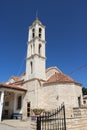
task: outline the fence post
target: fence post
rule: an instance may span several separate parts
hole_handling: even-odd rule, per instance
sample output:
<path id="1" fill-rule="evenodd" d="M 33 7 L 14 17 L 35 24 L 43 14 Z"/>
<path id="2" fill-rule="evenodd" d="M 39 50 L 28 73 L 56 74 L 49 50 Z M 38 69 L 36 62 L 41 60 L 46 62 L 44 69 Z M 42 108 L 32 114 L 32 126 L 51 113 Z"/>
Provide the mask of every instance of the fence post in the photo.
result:
<path id="1" fill-rule="evenodd" d="M 65 111 L 65 105 L 63 105 L 64 113 L 64 122 L 65 130 L 66 130 L 66 122 Z"/>
<path id="2" fill-rule="evenodd" d="M 39 117 L 41 116 L 37 117 L 37 130 L 41 130 L 41 117 Z"/>

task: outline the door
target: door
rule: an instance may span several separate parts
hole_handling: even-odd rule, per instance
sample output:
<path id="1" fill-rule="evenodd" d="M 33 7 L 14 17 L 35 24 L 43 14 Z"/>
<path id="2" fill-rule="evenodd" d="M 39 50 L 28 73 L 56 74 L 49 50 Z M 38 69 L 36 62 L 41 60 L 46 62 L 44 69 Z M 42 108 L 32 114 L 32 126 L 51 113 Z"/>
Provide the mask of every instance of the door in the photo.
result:
<path id="1" fill-rule="evenodd" d="M 78 105 L 80 108 L 81 104 L 81 97 L 78 97 Z"/>
<path id="2" fill-rule="evenodd" d="M 30 117 L 30 102 L 27 102 L 27 117 Z"/>

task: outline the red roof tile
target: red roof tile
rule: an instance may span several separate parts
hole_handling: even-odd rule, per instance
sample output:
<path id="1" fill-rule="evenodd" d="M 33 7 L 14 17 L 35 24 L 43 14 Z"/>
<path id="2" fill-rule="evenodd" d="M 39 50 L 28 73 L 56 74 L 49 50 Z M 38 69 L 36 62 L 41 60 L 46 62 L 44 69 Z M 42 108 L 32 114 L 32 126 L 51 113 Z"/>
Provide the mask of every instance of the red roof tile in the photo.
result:
<path id="1" fill-rule="evenodd" d="M 25 89 L 21 86 L 20 85 L 10 84 L 2 83 L 1 85 L 0 83 L 0 88 L 5 88 L 17 90 L 23 91 L 27 91 L 27 89 Z"/>
<path id="2" fill-rule="evenodd" d="M 53 83 L 57 82 L 58 83 L 78 83 L 76 82 L 73 80 L 73 79 L 66 75 L 62 73 L 56 73 L 50 77 L 46 82 L 45 84 L 48 83 Z M 82 85 L 79 83 L 77 84 L 79 84 Z"/>

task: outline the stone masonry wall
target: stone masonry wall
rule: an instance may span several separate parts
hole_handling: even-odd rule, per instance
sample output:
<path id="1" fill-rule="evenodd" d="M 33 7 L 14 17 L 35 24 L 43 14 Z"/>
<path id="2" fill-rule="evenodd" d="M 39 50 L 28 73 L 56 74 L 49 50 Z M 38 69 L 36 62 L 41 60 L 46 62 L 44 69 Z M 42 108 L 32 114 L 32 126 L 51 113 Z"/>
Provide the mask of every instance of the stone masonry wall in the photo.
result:
<path id="1" fill-rule="evenodd" d="M 71 118 L 66 118 L 66 130 L 87 130 L 87 108 L 74 108 L 73 111 L 73 115 L 75 115 Z"/>
<path id="2" fill-rule="evenodd" d="M 55 109 L 59 106 L 64 102 L 65 106 L 66 106 L 66 110 L 68 109 L 72 109 L 74 107 L 78 107 L 78 98 L 80 95 L 81 99 L 81 103 L 83 102 L 82 97 L 82 89 L 81 87 L 74 84 L 58 84 L 54 83 L 56 84 L 52 84 L 45 86 L 44 86 L 39 90 L 38 91 L 38 102 L 39 106 L 41 106 L 45 108 L 46 109 L 50 110 Z M 71 115 L 70 116 L 71 118 Z"/>
<path id="3" fill-rule="evenodd" d="M 67 119 L 66 122 L 67 126 L 66 124 L 66 130 L 87 130 L 87 118 L 69 118 L 71 119 Z"/>

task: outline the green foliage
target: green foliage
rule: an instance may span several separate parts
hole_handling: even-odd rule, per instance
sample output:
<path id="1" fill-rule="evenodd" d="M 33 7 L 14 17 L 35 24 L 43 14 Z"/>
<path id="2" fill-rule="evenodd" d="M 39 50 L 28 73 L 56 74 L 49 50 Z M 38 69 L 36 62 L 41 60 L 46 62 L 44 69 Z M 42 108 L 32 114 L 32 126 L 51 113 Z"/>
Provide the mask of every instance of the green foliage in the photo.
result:
<path id="1" fill-rule="evenodd" d="M 87 88 L 83 87 L 82 89 L 83 95 L 87 95 Z"/>

